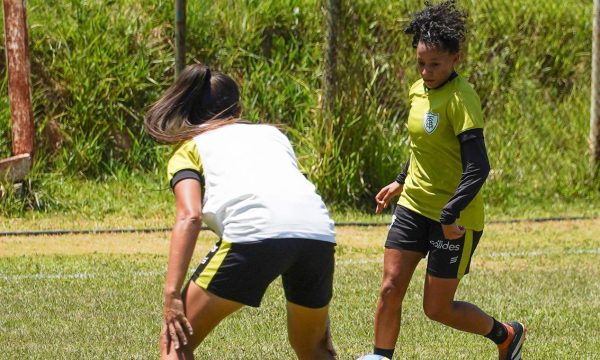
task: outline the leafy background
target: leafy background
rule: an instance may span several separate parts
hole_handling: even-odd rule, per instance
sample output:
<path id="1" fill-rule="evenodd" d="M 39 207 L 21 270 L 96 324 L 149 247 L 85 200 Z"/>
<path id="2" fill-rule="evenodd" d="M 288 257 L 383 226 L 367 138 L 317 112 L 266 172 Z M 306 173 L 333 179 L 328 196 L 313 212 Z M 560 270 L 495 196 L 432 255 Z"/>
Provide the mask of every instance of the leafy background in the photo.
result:
<path id="1" fill-rule="evenodd" d="M 405 121 L 408 109 L 407 95 L 411 82 L 418 80 L 410 38 L 402 33 L 410 14 L 423 6 L 421 1 L 362 0 L 343 2 L 339 54 L 339 89 L 334 118 L 325 120 L 320 110 L 324 39 L 324 3 L 317 0 L 221 0 L 188 2 L 187 63 L 201 62 L 234 76 L 243 89 L 244 116 L 251 121 L 283 124 L 295 147 L 302 167 L 331 207 L 363 210 L 372 208 L 372 195 L 394 178 L 407 156 Z M 4 214 L 18 214 L 32 208 L 47 211 L 70 209 L 64 182 L 124 183 L 152 178 L 161 190 L 167 187 L 163 172 L 170 148 L 156 145 L 143 133 L 142 120 L 146 109 L 174 79 L 173 1 L 159 0 L 70 0 L 27 1 L 37 154 L 33 172 L 26 185 L 25 206 L 9 183 L 5 185 L 7 196 L 1 207 Z M 599 203 L 600 181 L 591 180 L 588 159 L 592 2 L 514 0 L 464 1 L 459 1 L 470 13 L 470 34 L 458 71 L 469 79 L 482 99 L 486 124 L 486 141 L 493 169 L 485 189 L 488 206 L 503 212 L 526 206 L 549 207 L 559 203 Z M 0 158 L 10 156 L 10 128 L 5 57 L 0 58 Z"/>

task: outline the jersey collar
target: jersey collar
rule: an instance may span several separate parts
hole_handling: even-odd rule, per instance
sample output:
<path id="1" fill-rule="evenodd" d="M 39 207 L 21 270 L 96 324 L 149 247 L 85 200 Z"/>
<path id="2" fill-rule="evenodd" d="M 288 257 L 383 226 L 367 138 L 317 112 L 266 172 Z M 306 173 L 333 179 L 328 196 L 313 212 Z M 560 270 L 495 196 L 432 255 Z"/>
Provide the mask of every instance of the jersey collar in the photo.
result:
<path id="1" fill-rule="evenodd" d="M 428 87 L 424 85 L 425 92 L 427 92 L 431 90 L 436 90 L 441 88 L 449 82 L 458 77 L 458 75 L 456 71 L 453 71 L 450 75 L 447 80 L 442 83 L 442 84 L 435 88 L 428 88 Z"/>

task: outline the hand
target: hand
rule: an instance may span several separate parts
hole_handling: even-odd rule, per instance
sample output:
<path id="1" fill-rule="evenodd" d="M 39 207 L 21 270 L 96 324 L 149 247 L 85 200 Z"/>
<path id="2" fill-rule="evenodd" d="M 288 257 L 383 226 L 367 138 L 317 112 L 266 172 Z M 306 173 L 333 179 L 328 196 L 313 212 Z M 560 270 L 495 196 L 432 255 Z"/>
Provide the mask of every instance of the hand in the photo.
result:
<path id="1" fill-rule="evenodd" d="M 180 349 L 181 346 L 187 345 L 188 341 L 186 334 L 186 330 L 189 335 L 193 335 L 193 330 L 191 325 L 185 316 L 183 302 L 180 294 L 175 295 L 165 295 L 164 314 L 163 329 L 161 332 L 161 342 L 166 343 L 167 355 L 170 349 L 171 341 L 176 349 Z"/>
<path id="2" fill-rule="evenodd" d="M 327 344 L 327 350 L 334 359 L 337 359 L 337 353 L 334 347 L 331 334 L 329 319 L 328 321 L 326 330 Z"/>
<path id="3" fill-rule="evenodd" d="M 391 199 L 396 196 L 400 194 L 403 190 L 403 185 L 399 183 L 395 181 L 381 189 L 375 198 L 377 204 L 375 212 L 380 213 L 388 206 Z"/>
<path id="4" fill-rule="evenodd" d="M 441 224 L 443 232 L 444 238 L 448 240 L 455 240 L 461 238 L 465 233 L 465 228 L 454 223 L 454 224 L 449 225 L 443 224 Z"/>

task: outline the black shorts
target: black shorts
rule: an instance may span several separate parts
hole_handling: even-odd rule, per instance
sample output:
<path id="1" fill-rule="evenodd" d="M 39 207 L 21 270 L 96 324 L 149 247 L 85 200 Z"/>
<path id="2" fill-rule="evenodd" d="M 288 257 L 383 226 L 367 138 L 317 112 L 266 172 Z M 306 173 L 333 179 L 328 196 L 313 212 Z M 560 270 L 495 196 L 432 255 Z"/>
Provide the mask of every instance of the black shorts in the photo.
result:
<path id="1" fill-rule="evenodd" d="M 268 239 L 257 241 L 238 243 L 219 241 L 202 261 L 193 275 L 192 280 L 199 286 L 220 297 L 254 307 L 258 307 L 267 288 L 271 282 L 281 275 L 286 299 L 291 303 L 311 308 L 320 308 L 328 305 L 332 297 L 335 244 L 323 241 L 304 239 Z"/>
<path id="2" fill-rule="evenodd" d="M 483 232 L 467 229 L 463 237 L 455 240 L 446 240 L 443 235 L 441 224 L 402 206 L 398 205 L 395 211 L 386 242 L 384 247 L 419 252 L 428 257 L 427 273 L 440 278 L 460 278 L 469 272 L 471 259 Z"/>

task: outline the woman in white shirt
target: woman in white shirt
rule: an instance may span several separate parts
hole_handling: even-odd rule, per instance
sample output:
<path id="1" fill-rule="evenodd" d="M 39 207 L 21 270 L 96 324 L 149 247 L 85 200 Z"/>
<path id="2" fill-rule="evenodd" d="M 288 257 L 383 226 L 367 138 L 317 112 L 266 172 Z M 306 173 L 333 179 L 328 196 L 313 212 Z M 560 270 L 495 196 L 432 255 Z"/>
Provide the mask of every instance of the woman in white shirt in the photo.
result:
<path id="1" fill-rule="evenodd" d="M 189 65 L 177 80 L 150 109 L 145 119 L 146 132 L 159 142 L 177 144 L 168 166 L 169 180 L 175 196 L 176 218 L 172 232 L 167 272 L 164 288 L 164 323 L 161 335 L 161 359 L 192 359 L 194 350 L 221 320 L 245 305 L 258 307 L 269 284 L 281 274 L 287 303 L 289 340 L 299 359 L 332 359 L 335 355 L 329 331 L 328 307 L 332 294 L 335 238 L 334 225 L 323 202 L 312 184 L 300 173 L 290 141 L 274 126 L 247 123 L 240 119 L 241 106 L 238 86 L 230 77 L 201 65 Z M 221 238 L 201 263 L 187 285 L 183 286 L 202 221 Z"/>

